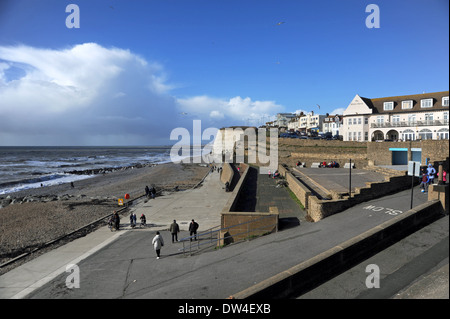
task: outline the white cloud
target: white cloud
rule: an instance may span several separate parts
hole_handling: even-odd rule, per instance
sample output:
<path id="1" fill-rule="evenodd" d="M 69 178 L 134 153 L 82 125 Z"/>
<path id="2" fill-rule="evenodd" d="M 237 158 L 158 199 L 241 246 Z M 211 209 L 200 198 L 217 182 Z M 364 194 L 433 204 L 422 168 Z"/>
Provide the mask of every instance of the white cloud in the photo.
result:
<path id="1" fill-rule="evenodd" d="M 189 98 L 176 100 L 183 111 L 205 120 L 210 125 L 218 124 L 216 120 L 221 120 L 221 123 L 229 125 L 259 125 L 268 120 L 275 113 L 282 111 L 282 106 L 277 104 L 273 101 L 252 101 L 250 97 L 243 98 L 239 96 L 228 99 L 220 98 L 213 98 L 206 96 L 197 96 Z"/>
<path id="2" fill-rule="evenodd" d="M 38 48 L 23 45 L 17 46 L 0 46 L 0 145 L 152 145 L 169 142 L 170 132 L 177 127 L 192 128 L 192 119 L 201 119 L 203 128 L 246 124 L 258 125 L 275 113 L 282 111 L 282 107 L 271 101 L 253 101 L 250 97 L 216 98 L 205 96 L 197 96 L 178 99 L 171 95 L 172 84 L 168 83 L 162 64 L 150 62 L 128 50 L 117 48 L 106 48 L 94 43 L 86 43 L 58 50 Z"/>
<path id="3" fill-rule="evenodd" d="M 152 64 L 127 50 L 115 48 L 106 48 L 94 43 L 88 43 L 61 50 L 40 49 L 26 46 L 0 47 L 0 116 L 3 122 L 0 128 L 0 145 L 11 144 L 23 145 L 36 144 L 95 144 L 100 142 L 103 135 L 108 143 L 116 144 L 112 137 L 121 136 L 117 144 L 155 144 L 157 138 L 166 138 L 170 134 L 169 125 L 171 115 L 176 113 L 175 100 L 168 93 L 170 86 L 165 84 L 163 69 L 157 63 Z M 10 64 L 19 65 L 25 72 L 21 78 L 7 80 L 6 73 Z"/>
<path id="4" fill-rule="evenodd" d="M 346 108 L 338 108 L 334 110 L 330 113 L 328 114 L 333 115 L 342 115 Z"/>

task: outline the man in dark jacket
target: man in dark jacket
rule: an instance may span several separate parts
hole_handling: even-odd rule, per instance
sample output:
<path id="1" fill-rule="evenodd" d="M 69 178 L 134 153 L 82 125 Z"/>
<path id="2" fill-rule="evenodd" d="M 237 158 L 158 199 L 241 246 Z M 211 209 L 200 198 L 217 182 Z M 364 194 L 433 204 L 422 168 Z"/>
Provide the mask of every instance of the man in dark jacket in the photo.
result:
<path id="1" fill-rule="evenodd" d="M 172 242 L 173 244 L 176 240 L 178 243 L 178 239 L 177 236 L 180 231 L 179 226 L 176 222 L 176 220 L 173 220 L 173 222 L 170 226 L 169 231 L 171 232 L 172 236 Z"/>
<path id="2" fill-rule="evenodd" d="M 197 230 L 199 226 L 198 223 L 195 222 L 193 218 L 189 226 L 190 237 L 191 235 L 191 238 L 194 234 L 194 240 L 197 240 L 196 233 L 197 235 Z M 192 237 L 190 240 L 192 241 Z"/>

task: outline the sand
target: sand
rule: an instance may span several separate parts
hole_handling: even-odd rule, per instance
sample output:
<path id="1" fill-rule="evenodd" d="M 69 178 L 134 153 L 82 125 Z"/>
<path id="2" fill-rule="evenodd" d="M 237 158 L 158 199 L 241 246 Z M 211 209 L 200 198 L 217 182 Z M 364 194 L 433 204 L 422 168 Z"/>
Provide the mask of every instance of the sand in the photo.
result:
<path id="1" fill-rule="evenodd" d="M 75 182 L 73 189 L 70 184 L 65 184 L 26 190 L 1 196 L 5 199 L 8 195 L 13 203 L 0 209 L 0 264 L 4 263 L 18 255 L 28 252 L 51 241 L 112 213 L 115 209 L 119 209 L 118 198 L 124 198 L 124 194 L 130 194 L 131 200 L 145 194 L 144 187 L 154 185 L 161 196 L 177 187 L 179 191 L 190 188 L 199 183 L 208 171 L 208 167 L 195 164 L 180 164 L 168 163 L 154 166 L 130 169 L 114 172 Z M 9 266 L 0 268 L 0 274 L 12 268 Z M 87 230 L 77 236 L 84 236 Z M 124 216 L 128 217 L 124 211 Z"/>

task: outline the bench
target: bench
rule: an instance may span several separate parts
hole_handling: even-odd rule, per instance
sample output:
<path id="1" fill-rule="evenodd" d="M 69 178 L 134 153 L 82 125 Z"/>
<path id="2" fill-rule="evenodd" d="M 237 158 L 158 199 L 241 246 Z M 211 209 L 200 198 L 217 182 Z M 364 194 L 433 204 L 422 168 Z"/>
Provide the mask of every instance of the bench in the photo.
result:
<path id="1" fill-rule="evenodd" d="M 344 168 L 350 168 L 350 163 L 345 163 L 344 166 Z M 355 167 L 354 163 L 351 163 L 351 168 L 354 169 Z"/>
<path id="2" fill-rule="evenodd" d="M 317 163 L 312 163 L 311 168 L 320 168 L 321 164 L 322 163 L 315 162 Z"/>

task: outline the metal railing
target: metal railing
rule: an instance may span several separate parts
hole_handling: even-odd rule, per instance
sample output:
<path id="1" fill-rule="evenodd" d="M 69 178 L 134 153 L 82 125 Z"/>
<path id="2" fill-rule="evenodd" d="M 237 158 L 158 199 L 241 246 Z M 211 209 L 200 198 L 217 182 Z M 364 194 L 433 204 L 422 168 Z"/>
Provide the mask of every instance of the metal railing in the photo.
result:
<path id="1" fill-rule="evenodd" d="M 213 230 L 221 226 L 216 226 L 198 234 L 180 239 L 179 243 L 183 243 L 183 247 L 178 249 L 185 254 L 187 253 L 192 254 L 193 250 L 197 252 L 203 249 L 209 248 L 216 245 L 223 240 L 224 244 L 226 240 L 238 237 L 242 237 L 242 235 L 248 235 L 243 237 L 243 239 L 234 242 L 244 241 L 252 238 L 252 236 L 260 236 L 263 234 L 255 235 L 249 235 L 261 230 L 268 230 L 267 233 L 271 232 L 269 228 L 273 229 L 275 226 L 275 232 L 278 232 L 278 222 L 260 227 L 251 227 L 252 224 L 268 218 L 272 218 L 276 215 L 268 215 L 260 218 L 226 227 Z M 243 225 L 247 225 L 247 230 L 245 231 L 222 237 L 221 234 L 225 234 L 229 233 L 229 230 L 238 227 L 242 227 Z"/>
<path id="2" fill-rule="evenodd" d="M 371 128 L 382 128 L 401 127 L 408 127 L 429 126 L 438 126 L 449 125 L 449 121 L 447 120 L 427 120 L 423 121 L 403 121 L 393 122 L 375 123 L 371 123 Z"/>

